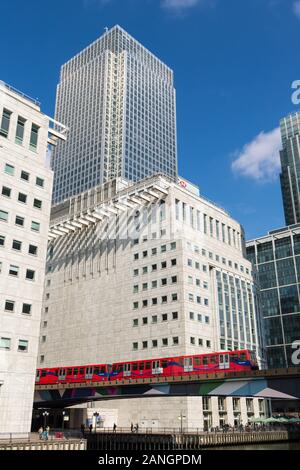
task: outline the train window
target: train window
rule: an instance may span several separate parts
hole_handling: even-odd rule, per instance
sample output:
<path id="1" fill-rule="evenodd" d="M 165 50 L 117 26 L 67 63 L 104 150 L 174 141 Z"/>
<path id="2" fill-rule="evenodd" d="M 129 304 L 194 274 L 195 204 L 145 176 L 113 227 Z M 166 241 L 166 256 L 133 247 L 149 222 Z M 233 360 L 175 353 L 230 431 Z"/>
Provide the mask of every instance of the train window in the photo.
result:
<path id="1" fill-rule="evenodd" d="M 217 364 L 217 357 L 215 356 L 211 356 L 210 359 L 211 364 Z"/>
<path id="2" fill-rule="evenodd" d="M 183 358 L 179 358 L 177 361 L 179 365 L 179 366 L 183 366 Z"/>
<path id="3" fill-rule="evenodd" d="M 144 366 L 145 366 L 144 362 L 143 362 L 139 364 L 139 369 L 140 371 L 144 370 Z"/>
<path id="4" fill-rule="evenodd" d="M 67 369 L 67 375 L 72 375 L 73 371 L 73 369 Z"/>
<path id="5" fill-rule="evenodd" d="M 145 369 L 151 369 L 151 362 L 146 362 L 145 365 Z"/>
<path id="6" fill-rule="evenodd" d="M 123 364 L 119 364 L 118 367 L 118 371 L 119 373 L 123 371 Z"/>
<path id="7" fill-rule="evenodd" d="M 203 356 L 203 364 L 206 365 L 208 364 L 208 356 Z"/>
<path id="8" fill-rule="evenodd" d="M 105 373 L 105 366 L 101 366 L 100 371 L 101 373 Z"/>
<path id="9" fill-rule="evenodd" d="M 230 354 L 231 361 L 232 360 L 238 360 L 238 356 L 239 358 L 238 354 L 234 353 Z"/>
<path id="10" fill-rule="evenodd" d="M 60 375 L 58 374 L 58 370 L 57 369 L 52 373 L 56 376 Z"/>
<path id="11" fill-rule="evenodd" d="M 162 368 L 167 368 L 168 364 L 168 361 L 166 360 L 162 360 L 161 365 Z"/>
<path id="12" fill-rule="evenodd" d="M 132 366 L 132 370 L 136 371 L 137 369 L 138 371 L 138 363 L 133 363 Z"/>
<path id="13" fill-rule="evenodd" d="M 95 367 L 94 370 L 94 374 L 99 374 L 99 367 Z"/>
<path id="14" fill-rule="evenodd" d="M 74 375 L 78 375 L 78 368 L 74 368 L 73 373 Z"/>
<path id="15" fill-rule="evenodd" d="M 241 361 L 246 361 L 246 355 L 243 351 L 243 353 L 240 353 L 240 357 Z"/>
<path id="16" fill-rule="evenodd" d="M 84 374 L 84 368 L 80 368 L 79 370 L 79 374 Z"/>
<path id="17" fill-rule="evenodd" d="M 199 357 L 195 357 L 194 360 L 194 365 L 198 366 L 201 365 L 201 358 Z"/>
<path id="18" fill-rule="evenodd" d="M 41 377 L 46 377 L 47 373 L 46 374 L 46 370 L 43 370 L 41 374 Z"/>

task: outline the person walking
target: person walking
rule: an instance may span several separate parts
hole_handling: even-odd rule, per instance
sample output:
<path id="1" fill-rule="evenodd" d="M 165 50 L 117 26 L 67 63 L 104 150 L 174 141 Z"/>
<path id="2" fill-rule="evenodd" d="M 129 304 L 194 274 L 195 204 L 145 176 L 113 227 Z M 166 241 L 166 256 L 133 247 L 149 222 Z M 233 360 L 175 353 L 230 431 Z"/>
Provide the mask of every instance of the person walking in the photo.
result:
<path id="1" fill-rule="evenodd" d="M 43 431 L 44 433 L 43 427 L 40 427 L 38 430 L 39 439 L 42 440 L 43 436 Z"/>
<path id="2" fill-rule="evenodd" d="M 132 422 L 131 424 L 131 432 L 135 431 L 134 430 L 134 426 Z"/>
<path id="3" fill-rule="evenodd" d="M 113 432 L 116 433 L 117 427 L 116 423 L 114 423 L 113 428 Z"/>
<path id="4" fill-rule="evenodd" d="M 81 424 L 81 429 L 82 437 L 84 437 L 85 433 L 85 425 L 83 424 Z"/>
<path id="5" fill-rule="evenodd" d="M 49 438 L 50 427 L 48 425 L 45 430 L 45 439 L 48 440 Z"/>
<path id="6" fill-rule="evenodd" d="M 89 426 L 89 431 L 91 435 L 92 432 L 93 426 L 91 423 Z"/>
<path id="7" fill-rule="evenodd" d="M 136 429 L 136 433 L 138 433 L 139 426 L 137 422 L 135 428 Z"/>

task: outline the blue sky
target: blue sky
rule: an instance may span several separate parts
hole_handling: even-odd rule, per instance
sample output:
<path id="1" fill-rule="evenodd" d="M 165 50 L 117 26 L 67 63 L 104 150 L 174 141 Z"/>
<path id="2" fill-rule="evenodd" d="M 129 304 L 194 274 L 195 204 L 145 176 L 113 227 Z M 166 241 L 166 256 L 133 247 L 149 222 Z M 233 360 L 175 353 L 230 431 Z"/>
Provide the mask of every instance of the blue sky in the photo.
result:
<path id="1" fill-rule="evenodd" d="M 37 0 L 12 0 L 1 4 L 0 29 L 1 49 L 0 78 L 41 101 L 43 111 L 52 116 L 54 112 L 55 93 L 60 67 L 63 63 L 103 33 L 104 28 L 119 24 L 170 66 L 174 70 L 177 99 L 179 174 L 198 184 L 203 195 L 223 206 L 245 226 L 247 239 L 262 235 L 268 230 L 284 225 L 279 179 L 278 150 L 280 146 L 278 127 L 279 119 L 290 112 L 300 110 L 291 100 L 291 83 L 300 78 L 299 44 L 300 40 L 300 0 L 71 0 L 55 0 L 41 2 Z"/>

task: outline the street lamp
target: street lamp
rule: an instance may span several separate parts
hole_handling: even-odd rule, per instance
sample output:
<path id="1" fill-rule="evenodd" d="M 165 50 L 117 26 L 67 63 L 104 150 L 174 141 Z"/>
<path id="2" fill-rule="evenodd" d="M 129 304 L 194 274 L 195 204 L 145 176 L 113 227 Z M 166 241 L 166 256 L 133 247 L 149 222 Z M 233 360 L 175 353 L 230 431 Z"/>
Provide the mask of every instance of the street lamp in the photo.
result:
<path id="1" fill-rule="evenodd" d="M 44 429 L 46 428 L 47 420 L 48 415 L 49 417 L 49 412 L 45 411 L 43 412 L 44 422 Z"/>
<path id="2" fill-rule="evenodd" d="M 62 432 L 64 432 L 64 420 L 66 412 L 64 411 L 62 411 Z"/>
<path id="3" fill-rule="evenodd" d="M 187 419 L 186 418 L 185 414 L 184 416 L 182 410 L 180 416 L 178 416 L 178 419 L 180 419 L 181 423 L 180 427 L 181 431 L 181 435 L 183 432 L 183 420 Z"/>

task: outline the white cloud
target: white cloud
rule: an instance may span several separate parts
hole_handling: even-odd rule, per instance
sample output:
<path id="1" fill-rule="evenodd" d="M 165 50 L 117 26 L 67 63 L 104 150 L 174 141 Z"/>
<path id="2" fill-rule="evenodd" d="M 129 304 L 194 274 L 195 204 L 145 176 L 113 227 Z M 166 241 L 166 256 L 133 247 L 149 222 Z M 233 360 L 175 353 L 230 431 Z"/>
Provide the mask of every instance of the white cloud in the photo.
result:
<path id="1" fill-rule="evenodd" d="M 294 1 L 293 6 L 293 11 L 296 16 L 300 19 L 300 0 L 296 0 L 298 1 Z"/>
<path id="2" fill-rule="evenodd" d="M 200 0 L 162 0 L 161 3 L 162 6 L 171 10 L 180 10 L 188 8 L 193 7 L 200 3 Z"/>
<path id="3" fill-rule="evenodd" d="M 257 181 L 265 182 L 270 181 L 277 177 L 280 170 L 280 161 L 279 152 L 282 146 L 281 144 L 280 129 L 276 128 L 269 132 L 262 132 L 255 137 L 252 141 L 244 145 L 243 149 L 239 152 L 237 152 L 236 157 L 232 164 L 232 170 L 236 173 L 253 179 Z"/>

